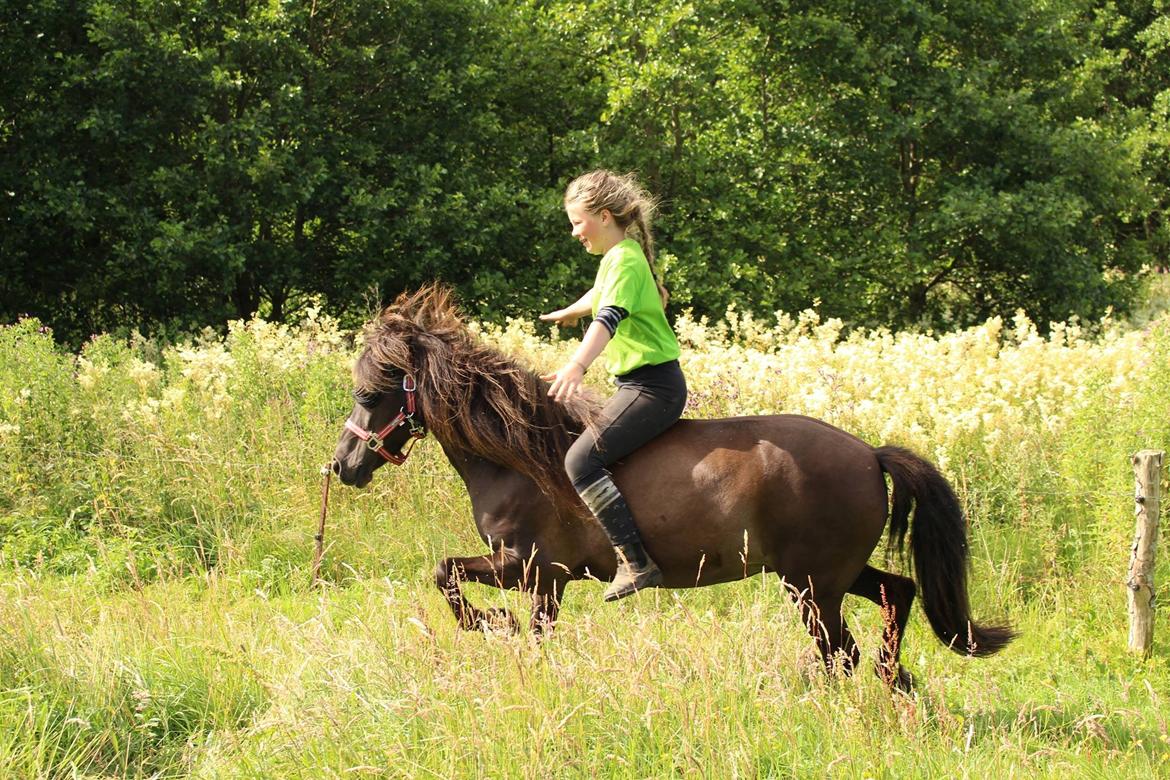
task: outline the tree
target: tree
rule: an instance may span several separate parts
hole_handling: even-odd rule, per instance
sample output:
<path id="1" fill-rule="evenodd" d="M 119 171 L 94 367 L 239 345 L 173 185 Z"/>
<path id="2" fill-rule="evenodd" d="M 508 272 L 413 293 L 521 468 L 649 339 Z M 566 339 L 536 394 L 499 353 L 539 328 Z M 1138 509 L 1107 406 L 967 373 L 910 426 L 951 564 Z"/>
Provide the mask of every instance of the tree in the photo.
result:
<path id="1" fill-rule="evenodd" d="M 0 289 L 0 317 L 10 319 L 24 311 L 37 312 L 70 341 L 102 330 L 193 327 L 260 312 L 277 320 L 289 316 L 307 295 L 322 295 L 335 310 L 358 309 L 371 288 L 385 297 L 429 279 L 443 278 L 499 311 L 504 289 L 529 289 L 528 308 L 578 276 L 569 264 L 554 264 L 552 278 L 541 265 L 560 248 L 546 237 L 563 234 L 558 194 L 579 124 L 596 109 L 592 88 L 563 30 L 538 25 L 548 14 L 539 3 L 485 4 L 472 0 L 263 4 L 148 0 L 59 0 L 20 7 L 21 25 L 4 25 L 0 46 L 13 67 L 3 91 L 4 110 L 1 216 L 6 227 L 0 245 L 7 271 Z"/>
<path id="2" fill-rule="evenodd" d="M 1023 308 L 1041 322 L 1125 307 L 1136 270 L 1166 254 L 1168 100 L 1163 77 L 1170 47 L 1162 0 L 974 1 L 894 0 L 639 0 L 294 0 L 277 4 L 194 0 L 15 0 L 1 26 L 0 143 L 0 320 L 35 312 L 71 341 L 102 330 L 181 330 L 254 313 L 288 319 L 313 299 L 357 321 L 370 294 L 383 299 L 433 278 L 455 284 L 474 314 L 496 318 L 533 312 L 578 296 L 591 281 L 596 265 L 569 240 L 560 197 L 570 177 L 595 166 L 637 171 L 662 201 L 657 233 L 674 307 L 720 317 L 731 303 L 756 314 L 820 304 L 824 313 L 864 325 L 960 325 Z"/>
<path id="3" fill-rule="evenodd" d="M 864 324 L 962 324 L 1024 308 L 1043 322 L 1075 314 L 1092 317 L 1126 300 L 1125 282 L 1147 255 L 1131 230 L 1143 194 L 1137 164 L 1123 149 L 1125 133 L 1065 98 L 1078 64 L 1092 52 L 1085 38 L 1066 32 L 1078 19 L 1076 7 L 998 1 L 957 6 L 935 2 L 718 2 L 699 5 L 681 0 L 660 0 L 640 9 L 641 25 L 599 27 L 591 33 L 596 56 L 608 78 L 609 105 L 599 137 L 612 157 L 640 170 L 664 196 L 663 243 L 677 256 L 672 267 L 685 301 L 701 313 L 720 314 L 730 302 L 751 310 L 804 307 L 820 300 L 825 311 Z M 597 0 L 586 18 L 633 18 L 623 0 Z"/>

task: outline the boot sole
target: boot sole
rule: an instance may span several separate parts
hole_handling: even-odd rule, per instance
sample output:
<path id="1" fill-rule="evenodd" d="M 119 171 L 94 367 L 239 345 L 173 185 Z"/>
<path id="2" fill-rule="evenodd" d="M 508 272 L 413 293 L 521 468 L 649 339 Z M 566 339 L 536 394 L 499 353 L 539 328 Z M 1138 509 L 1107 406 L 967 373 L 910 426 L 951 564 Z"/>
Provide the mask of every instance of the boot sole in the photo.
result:
<path id="1" fill-rule="evenodd" d="M 661 573 L 658 576 L 652 577 L 641 583 L 636 583 L 618 590 L 608 590 L 604 595 L 604 601 L 609 602 L 615 601 L 633 595 L 639 591 L 651 588 L 660 587 L 662 582 Z"/>

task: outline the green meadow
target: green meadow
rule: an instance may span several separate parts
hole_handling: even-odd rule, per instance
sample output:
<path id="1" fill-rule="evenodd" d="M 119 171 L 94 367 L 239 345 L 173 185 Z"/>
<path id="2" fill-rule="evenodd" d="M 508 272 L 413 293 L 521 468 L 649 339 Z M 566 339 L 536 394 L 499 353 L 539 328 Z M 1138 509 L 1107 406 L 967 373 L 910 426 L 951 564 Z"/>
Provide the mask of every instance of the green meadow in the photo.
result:
<path id="1" fill-rule="evenodd" d="M 879 611 L 855 598 L 844 606 L 867 662 L 852 678 L 826 677 L 780 580 L 769 576 L 699 590 L 647 592 L 614 605 L 601 602 L 602 583 L 573 583 L 553 637 L 459 631 L 431 576 L 440 558 L 486 551 L 472 524 L 468 496 L 434 440 L 424 440 L 404 467 L 385 466 L 365 491 L 332 486 L 321 588 L 309 583 L 322 477 L 351 404 L 349 370 L 361 339 L 317 312 L 293 328 L 255 320 L 178 344 L 98 336 L 73 353 L 32 319 L 0 330 L 0 777 L 20 778 L 700 777 L 705 778 L 1170 777 L 1170 634 L 1162 614 L 1149 659 L 1128 653 L 1125 578 L 1133 532 L 1133 451 L 1170 445 L 1170 321 L 1065 323 L 1040 330 L 1021 316 L 946 334 L 852 331 L 811 311 L 765 323 L 732 313 L 724 324 L 683 317 L 678 324 L 692 396 L 688 417 L 792 411 L 824 418 L 872 442 L 906 445 L 940 464 L 970 515 L 974 618 L 1011 621 L 1021 635 L 998 656 L 979 660 L 956 655 L 938 642 L 916 608 L 902 658 L 917 680 L 913 695 L 892 695 L 868 669 L 882 635 Z M 482 338 L 540 371 L 564 356 L 568 345 L 516 320 L 505 327 L 473 326 Z M 525 597 L 471 584 L 465 590 L 476 603 L 527 613 Z M 1156 577 L 1165 584 L 1170 571 L 1163 553 Z"/>

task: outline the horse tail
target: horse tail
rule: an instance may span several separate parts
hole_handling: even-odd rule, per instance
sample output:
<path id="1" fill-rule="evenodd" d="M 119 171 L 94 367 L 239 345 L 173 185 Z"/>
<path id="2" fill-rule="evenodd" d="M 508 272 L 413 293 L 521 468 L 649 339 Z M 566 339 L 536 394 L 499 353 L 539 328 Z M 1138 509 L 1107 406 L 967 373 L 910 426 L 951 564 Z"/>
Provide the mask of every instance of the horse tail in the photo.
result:
<path id="1" fill-rule="evenodd" d="M 874 450 L 883 471 L 890 475 L 893 485 L 892 505 L 889 524 L 889 535 L 899 550 L 903 550 L 906 534 L 909 529 L 911 553 L 924 611 L 936 636 L 956 652 L 981 657 L 996 653 L 1015 637 L 1015 632 L 1007 625 L 980 625 L 971 620 L 967 588 L 968 556 L 966 521 L 958 500 L 951 486 L 931 463 L 910 451 L 901 447 L 885 446 Z M 912 499 L 916 506 L 912 530 L 909 520 Z"/>

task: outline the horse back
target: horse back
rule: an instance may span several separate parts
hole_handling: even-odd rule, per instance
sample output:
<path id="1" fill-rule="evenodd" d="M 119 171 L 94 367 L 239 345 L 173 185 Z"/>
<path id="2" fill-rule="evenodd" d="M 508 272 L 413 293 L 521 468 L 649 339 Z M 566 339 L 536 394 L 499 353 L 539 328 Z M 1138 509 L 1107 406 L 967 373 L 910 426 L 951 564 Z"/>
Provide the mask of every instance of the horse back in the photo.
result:
<path id="1" fill-rule="evenodd" d="M 681 421 L 618 464 L 613 475 L 648 541 L 647 547 L 676 586 L 736 579 L 764 567 L 798 579 L 820 567 L 819 561 L 850 556 L 862 567 L 880 537 L 887 514 L 886 484 L 872 447 L 855 436 L 819 420 L 792 414 Z M 707 572 L 697 572 L 701 561 Z"/>

